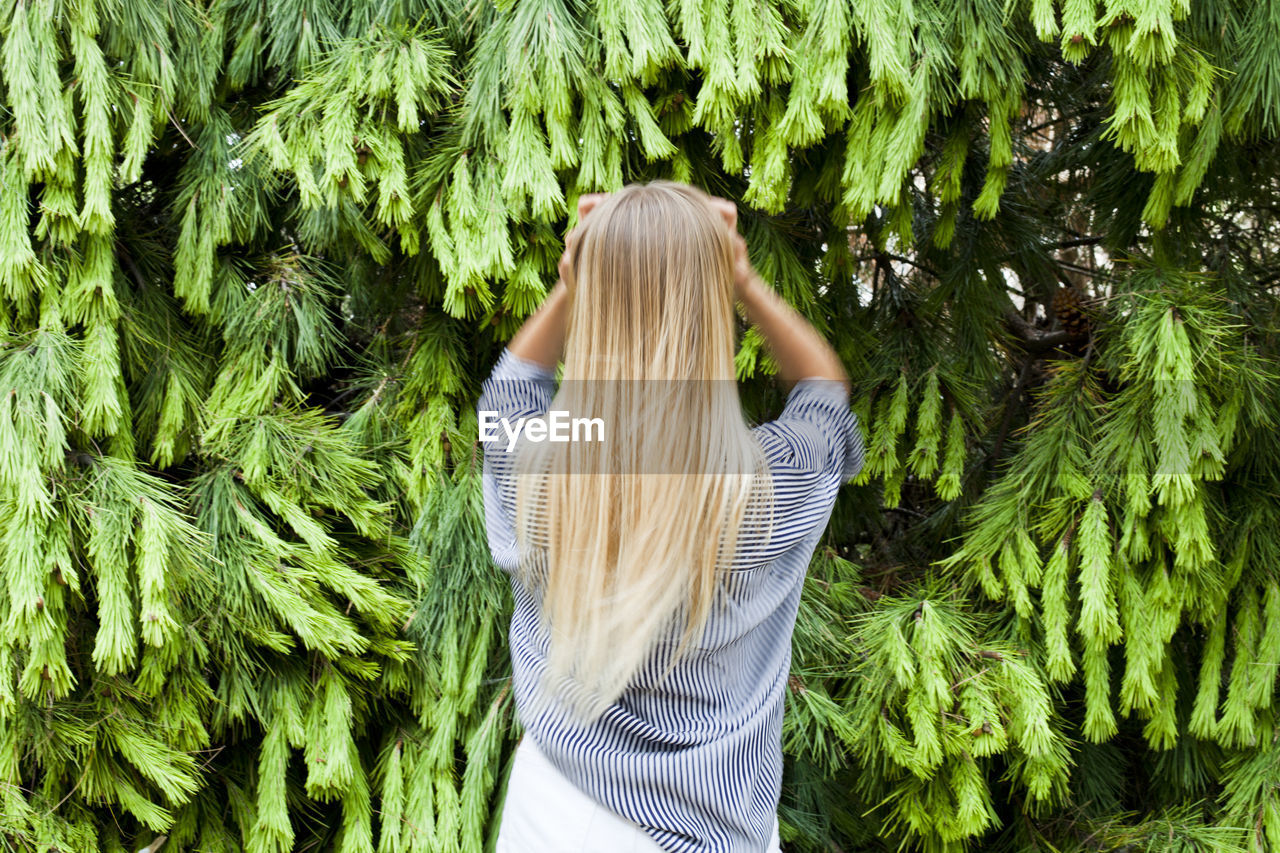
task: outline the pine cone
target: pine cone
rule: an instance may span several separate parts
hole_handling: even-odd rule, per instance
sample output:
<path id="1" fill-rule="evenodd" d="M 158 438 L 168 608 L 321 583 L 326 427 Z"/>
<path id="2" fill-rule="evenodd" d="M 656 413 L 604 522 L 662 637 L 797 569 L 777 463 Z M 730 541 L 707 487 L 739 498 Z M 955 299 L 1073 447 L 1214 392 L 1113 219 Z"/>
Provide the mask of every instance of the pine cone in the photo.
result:
<path id="1" fill-rule="evenodd" d="M 1076 287 L 1059 287 L 1055 294 L 1052 303 L 1054 313 L 1064 329 L 1074 337 L 1087 337 L 1091 329 L 1091 321 L 1085 310 L 1083 296 Z"/>

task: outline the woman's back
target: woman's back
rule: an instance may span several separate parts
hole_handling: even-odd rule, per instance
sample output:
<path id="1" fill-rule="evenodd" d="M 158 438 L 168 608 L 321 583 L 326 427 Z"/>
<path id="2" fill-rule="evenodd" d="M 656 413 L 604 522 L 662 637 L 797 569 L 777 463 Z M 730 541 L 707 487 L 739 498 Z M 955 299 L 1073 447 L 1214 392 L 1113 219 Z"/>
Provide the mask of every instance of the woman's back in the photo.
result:
<path id="1" fill-rule="evenodd" d="M 728 573 L 700 640 L 666 673 L 669 656 L 678 638 L 673 634 L 660 644 L 620 697 L 597 720 L 584 724 L 553 706 L 521 721 L 551 764 L 582 791 L 645 829 L 663 849 L 685 851 L 759 851 L 773 823 L 781 778 L 780 732 L 790 657 L 790 642 L 806 568 L 828 519 L 838 486 L 861 468 L 863 451 L 859 432 L 842 387 L 810 379 L 796 385 L 780 418 L 753 430 L 769 462 L 774 513 L 772 529 L 741 531 L 739 559 Z M 512 575 L 515 604 L 510 636 L 517 707 L 537 707 L 550 697 L 538 693 L 550 645 L 537 596 Z M 481 408 L 515 419 L 543 414 L 552 400 L 553 373 L 506 352 L 487 384 Z M 490 546 L 499 565 L 511 574 L 518 564 L 514 524 L 514 469 L 503 447 L 487 444 L 484 483 Z"/>

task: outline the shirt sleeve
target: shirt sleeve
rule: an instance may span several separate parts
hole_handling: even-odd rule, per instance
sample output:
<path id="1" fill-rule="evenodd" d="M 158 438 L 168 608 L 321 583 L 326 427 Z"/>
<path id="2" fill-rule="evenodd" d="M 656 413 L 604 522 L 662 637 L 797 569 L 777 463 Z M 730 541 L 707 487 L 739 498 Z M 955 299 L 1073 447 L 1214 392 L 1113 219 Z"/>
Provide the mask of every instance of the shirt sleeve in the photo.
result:
<path id="1" fill-rule="evenodd" d="M 548 409 L 554 394 L 554 369 L 520 357 L 505 348 L 484 384 L 477 408 L 480 442 L 483 449 L 482 481 L 487 535 L 493 560 L 505 571 L 513 571 L 518 565 L 518 552 L 515 534 L 515 455 L 506 425 L 514 431 L 522 419 L 544 415 Z"/>
<path id="2" fill-rule="evenodd" d="M 772 502 L 764 530 L 745 531 L 734 567 L 746 567 L 770 562 L 826 524 L 840 485 L 858 474 L 864 463 L 864 444 L 857 417 L 850 409 L 848 392 L 842 382 L 827 379 L 811 378 L 796 382 L 779 417 L 752 430 L 764 452 L 771 478 Z"/>

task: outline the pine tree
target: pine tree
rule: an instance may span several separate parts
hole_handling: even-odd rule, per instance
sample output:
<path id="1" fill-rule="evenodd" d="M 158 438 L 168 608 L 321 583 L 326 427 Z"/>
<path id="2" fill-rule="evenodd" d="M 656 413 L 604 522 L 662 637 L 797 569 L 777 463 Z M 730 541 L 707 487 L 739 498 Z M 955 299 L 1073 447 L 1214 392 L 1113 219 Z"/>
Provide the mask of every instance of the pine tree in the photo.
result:
<path id="1" fill-rule="evenodd" d="M 788 850 L 1262 851 L 1280 848 L 1280 440 L 1280 221 L 1280 0 L 349 0 L 13 0 L 0 8 L 0 833 L 6 851 L 477 851 L 491 849 L 518 725 L 507 684 L 505 580 L 487 559 L 478 487 L 473 402 L 502 345 L 547 292 L 578 195 L 659 177 L 686 180 L 736 200 L 755 266 L 836 343 L 851 372 L 868 451 L 865 471 L 843 493 L 805 585 L 787 697 L 782 834 Z M 751 416 L 769 418 L 783 399 L 761 336 L 745 327 L 736 361 Z"/>

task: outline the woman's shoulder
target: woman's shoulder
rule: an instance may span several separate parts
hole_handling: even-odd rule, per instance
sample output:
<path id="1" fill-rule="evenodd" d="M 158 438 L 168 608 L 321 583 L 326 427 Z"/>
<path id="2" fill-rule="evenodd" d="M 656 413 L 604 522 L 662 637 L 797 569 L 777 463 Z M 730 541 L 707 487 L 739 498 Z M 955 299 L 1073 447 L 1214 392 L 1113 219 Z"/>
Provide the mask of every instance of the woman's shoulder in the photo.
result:
<path id="1" fill-rule="evenodd" d="M 849 406 L 849 392 L 844 384 L 834 380 L 812 378 L 801 380 L 794 385 L 779 417 L 754 427 L 753 433 L 760 443 L 771 471 L 784 476 L 817 476 L 828 475 L 838 477 L 837 482 L 850 479 L 860 471 L 864 460 L 864 446 L 858 419 Z"/>

